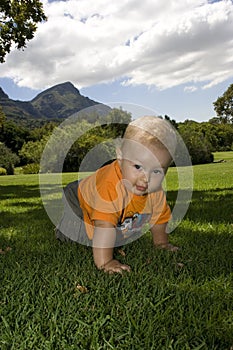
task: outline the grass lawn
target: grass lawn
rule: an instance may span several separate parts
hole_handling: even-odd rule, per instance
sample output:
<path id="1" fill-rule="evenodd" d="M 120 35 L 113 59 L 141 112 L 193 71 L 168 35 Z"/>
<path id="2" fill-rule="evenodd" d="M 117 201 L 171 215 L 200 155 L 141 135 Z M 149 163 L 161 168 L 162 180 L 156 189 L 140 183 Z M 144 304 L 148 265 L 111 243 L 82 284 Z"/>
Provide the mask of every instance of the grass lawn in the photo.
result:
<path id="1" fill-rule="evenodd" d="M 11 349 L 22 350 L 98 350 L 102 349 L 155 350 L 228 350 L 233 349 L 233 276 L 232 272 L 233 260 L 233 152 L 215 153 L 215 160 L 225 159 L 225 162 L 194 166 L 194 188 L 192 202 L 186 215 L 182 222 L 171 235 L 171 242 L 181 246 L 182 250 L 176 253 L 154 250 L 152 246 L 149 234 L 124 247 L 125 257 L 116 250 L 116 258 L 132 266 L 132 273 L 123 275 L 107 275 L 97 270 L 94 265 L 90 248 L 74 244 L 61 244 L 54 239 L 53 226 L 44 209 L 40 195 L 37 175 L 26 175 L 4 176 L 0 178 L 0 253 L 0 320 L 0 349 L 5 350 Z M 168 174 L 167 183 L 169 203 L 173 206 L 177 192 L 176 169 L 170 168 Z M 76 174 L 63 174 L 64 184 L 76 179 Z"/>

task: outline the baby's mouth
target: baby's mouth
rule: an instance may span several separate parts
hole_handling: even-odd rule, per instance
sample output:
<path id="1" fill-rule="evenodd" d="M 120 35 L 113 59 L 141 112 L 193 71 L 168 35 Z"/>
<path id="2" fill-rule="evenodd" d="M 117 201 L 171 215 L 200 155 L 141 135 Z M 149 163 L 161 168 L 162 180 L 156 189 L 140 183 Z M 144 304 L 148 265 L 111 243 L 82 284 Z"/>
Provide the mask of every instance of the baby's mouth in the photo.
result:
<path id="1" fill-rule="evenodd" d="M 141 192 L 143 192 L 147 191 L 147 187 L 143 186 L 136 185 L 136 189 Z"/>

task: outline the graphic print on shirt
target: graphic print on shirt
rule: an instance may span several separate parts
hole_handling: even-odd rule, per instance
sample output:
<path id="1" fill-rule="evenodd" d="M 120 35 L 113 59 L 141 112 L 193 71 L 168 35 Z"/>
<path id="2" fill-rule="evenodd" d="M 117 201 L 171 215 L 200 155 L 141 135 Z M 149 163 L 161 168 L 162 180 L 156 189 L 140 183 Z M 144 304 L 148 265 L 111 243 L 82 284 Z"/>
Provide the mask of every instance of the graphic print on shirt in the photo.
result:
<path id="1" fill-rule="evenodd" d="M 131 211 L 131 213 L 127 213 L 127 214 L 123 222 L 117 225 L 117 229 L 120 230 L 125 239 L 136 233 L 140 232 L 144 233 L 145 229 L 151 218 L 151 214 L 142 213 L 144 214 L 134 213 L 134 215 Z"/>

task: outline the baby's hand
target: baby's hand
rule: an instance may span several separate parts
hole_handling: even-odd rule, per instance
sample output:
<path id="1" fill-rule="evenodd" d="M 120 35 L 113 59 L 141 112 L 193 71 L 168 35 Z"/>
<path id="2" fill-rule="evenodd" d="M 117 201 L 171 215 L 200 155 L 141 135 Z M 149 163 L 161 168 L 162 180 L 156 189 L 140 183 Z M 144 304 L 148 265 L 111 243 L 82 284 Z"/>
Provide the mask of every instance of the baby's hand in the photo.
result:
<path id="1" fill-rule="evenodd" d="M 165 243 L 167 244 L 160 244 L 155 246 L 156 248 L 161 249 L 167 250 L 172 252 L 176 252 L 176 251 L 180 250 L 180 248 L 169 243 Z"/>
<path id="2" fill-rule="evenodd" d="M 131 270 L 130 266 L 123 264 L 122 264 L 117 260 L 113 259 L 104 265 L 101 269 L 103 269 L 105 273 L 106 272 L 110 274 L 117 273 L 121 273 L 122 275 L 123 271 L 125 271 L 130 272 Z"/>

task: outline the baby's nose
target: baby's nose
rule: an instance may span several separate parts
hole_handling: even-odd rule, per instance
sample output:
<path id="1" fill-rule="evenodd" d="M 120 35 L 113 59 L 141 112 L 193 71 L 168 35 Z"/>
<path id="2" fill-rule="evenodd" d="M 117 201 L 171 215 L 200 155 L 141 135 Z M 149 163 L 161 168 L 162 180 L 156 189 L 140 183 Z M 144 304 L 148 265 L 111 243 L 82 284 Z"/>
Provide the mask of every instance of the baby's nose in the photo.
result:
<path id="1" fill-rule="evenodd" d="M 150 176 L 149 172 L 143 171 L 142 176 L 142 178 L 141 178 L 144 182 L 148 183 L 149 182 L 149 178 Z"/>

